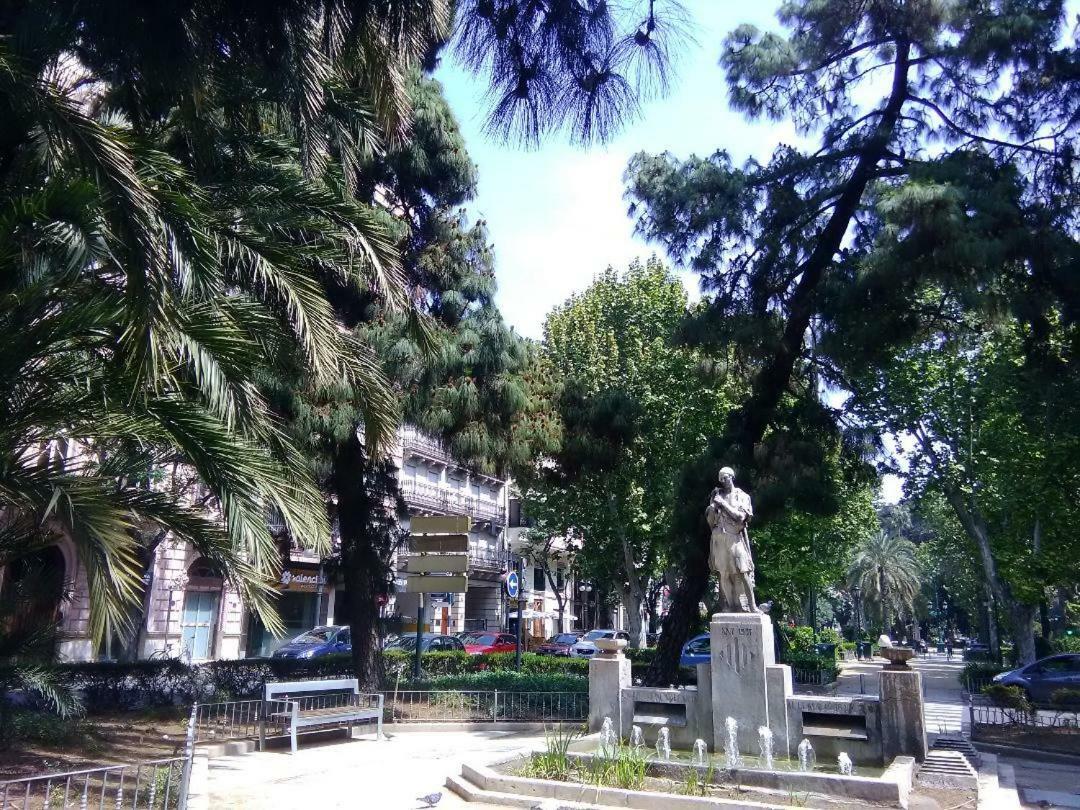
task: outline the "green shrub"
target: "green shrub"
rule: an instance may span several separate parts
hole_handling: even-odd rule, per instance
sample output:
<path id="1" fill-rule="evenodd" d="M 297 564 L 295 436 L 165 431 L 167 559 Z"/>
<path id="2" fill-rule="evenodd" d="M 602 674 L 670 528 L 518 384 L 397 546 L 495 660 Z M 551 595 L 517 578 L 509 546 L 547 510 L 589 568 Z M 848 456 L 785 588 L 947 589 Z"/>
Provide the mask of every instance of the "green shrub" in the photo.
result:
<path id="1" fill-rule="evenodd" d="M 1055 690 L 1051 695 L 1050 701 L 1055 707 L 1070 708 L 1080 708 L 1080 689 L 1070 688 L 1063 688 Z"/>
<path id="2" fill-rule="evenodd" d="M 993 677 L 1006 670 L 994 663 L 975 661 L 965 664 L 961 672 L 960 680 L 968 692 L 975 693 L 981 690 L 992 681 Z"/>
<path id="3" fill-rule="evenodd" d="M 982 689 L 982 694 L 988 697 L 992 704 L 997 707 L 1011 709 L 1025 713 L 1031 713 L 1033 708 L 1023 690 L 1019 687 L 1000 684 L 990 684 Z"/>
<path id="4" fill-rule="evenodd" d="M 1050 643 L 1050 654 L 1065 653 L 1080 653 L 1080 635 L 1075 635 L 1071 636 L 1066 636 L 1055 639 Z"/>
<path id="5" fill-rule="evenodd" d="M 840 648 L 843 645 L 844 641 L 840 633 L 831 627 L 821 629 L 817 636 L 817 643 L 826 644 L 833 644 Z"/>
<path id="6" fill-rule="evenodd" d="M 488 671 L 426 679 L 419 681 L 402 682 L 400 689 L 421 690 L 458 690 L 530 692 L 588 692 L 588 678 L 579 675 L 550 673 L 519 673 L 512 671 Z"/>

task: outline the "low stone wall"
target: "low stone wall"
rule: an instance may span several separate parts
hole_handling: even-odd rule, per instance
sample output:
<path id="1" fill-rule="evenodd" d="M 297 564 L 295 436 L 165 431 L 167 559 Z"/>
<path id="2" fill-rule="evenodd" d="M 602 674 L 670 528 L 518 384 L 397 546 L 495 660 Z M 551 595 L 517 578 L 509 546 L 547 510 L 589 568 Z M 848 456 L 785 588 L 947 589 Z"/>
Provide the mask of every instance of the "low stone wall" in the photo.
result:
<path id="1" fill-rule="evenodd" d="M 835 761 L 841 752 L 847 753 L 855 764 L 880 766 L 884 764 L 882 745 L 880 700 L 867 696 L 843 697 L 808 696 L 795 695 L 787 698 L 791 740 L 809 739 L 819 760 Z"/>
<path id="2" fill-rule="evenodd" d="M 710 682 L 707 676 L 707 665 L 702 665 L 706 670 L 704 678 L 699 672 L 699 685 L 673 688 L 631 687 L 621 690 L 621 719 L 620 733 L 623 739 L 629 739 L 633 725 L 641 727 L 646 743 L 654 747 L 661 728 L 668 728 L 671 747 L 678 749 L 691 749 L 697 739 L 704 739 L 712 751 L 712 712 Z"/>

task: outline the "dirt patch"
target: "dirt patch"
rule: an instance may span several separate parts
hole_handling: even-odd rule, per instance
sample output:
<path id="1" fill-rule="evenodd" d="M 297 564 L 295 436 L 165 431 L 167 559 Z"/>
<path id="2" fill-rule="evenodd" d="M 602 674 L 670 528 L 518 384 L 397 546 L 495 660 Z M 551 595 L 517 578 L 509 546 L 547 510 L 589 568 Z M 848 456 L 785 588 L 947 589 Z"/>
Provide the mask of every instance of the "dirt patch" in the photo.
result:
<path id="1" fill-rule="evenodd" d="M 129 763 L 182 755 L 186 736 L 187 715 L 157 712 L 148 714 L 132 713 L 93 715 L 78 719 L 61 721 L 50 715 L 19 717 L 23 735 L 5 748 L 0 748 L 0 781 L 116 763 Z"/>

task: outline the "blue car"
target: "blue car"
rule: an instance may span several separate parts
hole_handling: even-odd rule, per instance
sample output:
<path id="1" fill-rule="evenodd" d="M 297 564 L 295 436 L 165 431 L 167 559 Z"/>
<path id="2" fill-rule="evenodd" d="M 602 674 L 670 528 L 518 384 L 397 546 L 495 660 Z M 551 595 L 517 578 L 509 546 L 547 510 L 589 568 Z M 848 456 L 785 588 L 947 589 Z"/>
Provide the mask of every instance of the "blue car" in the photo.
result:
<path id="1" fill-rule="evenodd" d="M 694 667 L 698 664 L 711 662 L 710 637 L 708 633 L 704 633 L 694 637 L 684 644 L 680 658 L 680 666 Z"/>
<path id="2" fill-rule="evenodd" d="M 1037 703 L 1051 702 L 1053 693 L 1061 689 L 1080 690 L 1080 654 L 1060 654 L 1041 659 L 1032 664 L 999 674 L 993 678 L 993 682 L 1004 685 L 1021 687 L 1030 701 Z"/>
<path id="3" fill-rule="evenodd" d="M 349 627 L 333 626 L 318 626 L 298 636 L 272 653 L 271 657 L 278 659 L 309 659 L 332 654 L 351 653 L 351 635 Z"/>

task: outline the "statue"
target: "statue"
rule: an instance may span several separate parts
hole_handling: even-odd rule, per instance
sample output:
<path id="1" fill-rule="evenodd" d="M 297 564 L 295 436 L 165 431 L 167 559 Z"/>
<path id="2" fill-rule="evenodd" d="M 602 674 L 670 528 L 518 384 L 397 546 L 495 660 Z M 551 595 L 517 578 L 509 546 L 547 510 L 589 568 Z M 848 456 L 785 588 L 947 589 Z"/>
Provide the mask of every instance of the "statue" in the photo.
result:
<path id="1" fill-rule="evenodd" d="M 747 525 L 753 514 L 751 501 L 748 494 L 734 485 L 734 469 L 724 466 L 719 472 L 719 485 L 712 491 L 706 513 L 706 518 L 711 530 L 710 553 L 710 567 L 719 577 L 720 613 L 757 612 L 754 591 L 754 567 L 747 529 Z"/>

